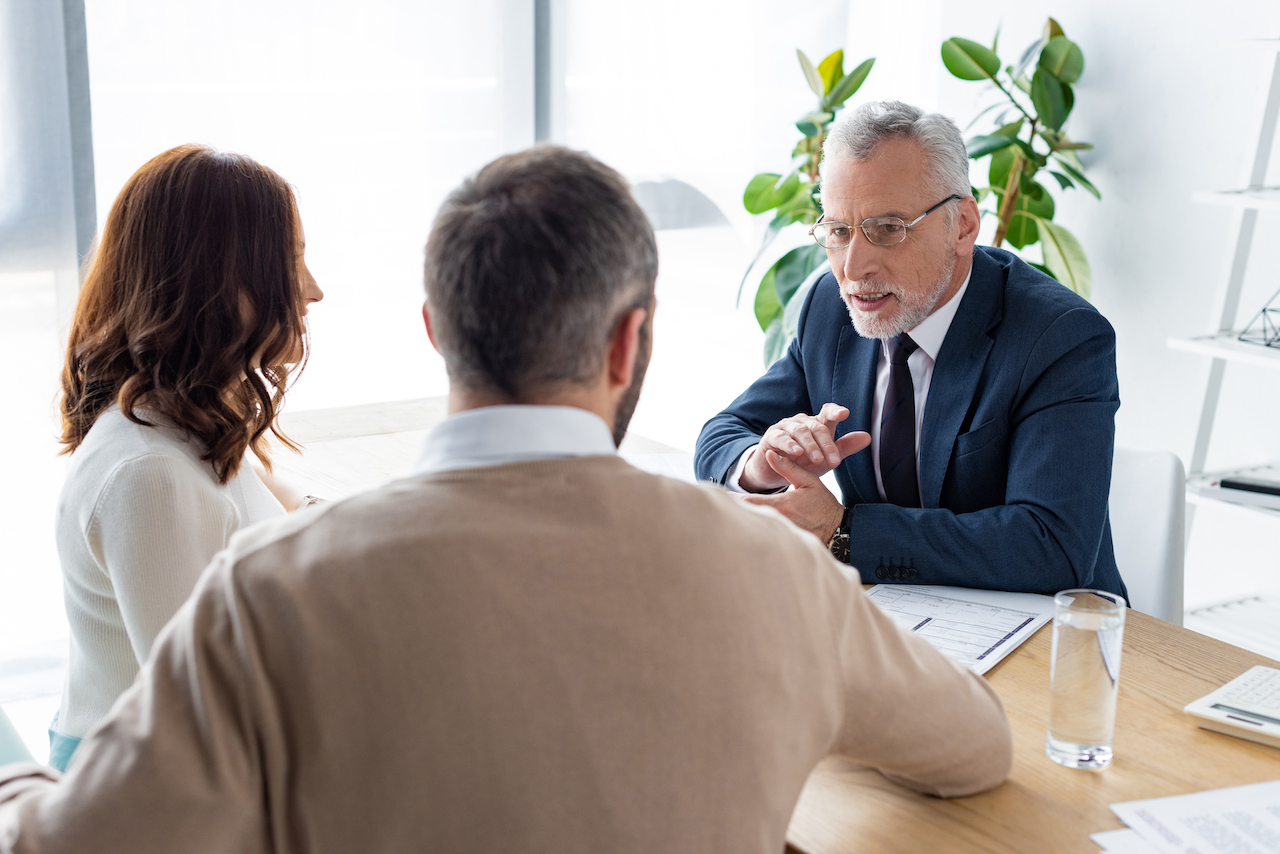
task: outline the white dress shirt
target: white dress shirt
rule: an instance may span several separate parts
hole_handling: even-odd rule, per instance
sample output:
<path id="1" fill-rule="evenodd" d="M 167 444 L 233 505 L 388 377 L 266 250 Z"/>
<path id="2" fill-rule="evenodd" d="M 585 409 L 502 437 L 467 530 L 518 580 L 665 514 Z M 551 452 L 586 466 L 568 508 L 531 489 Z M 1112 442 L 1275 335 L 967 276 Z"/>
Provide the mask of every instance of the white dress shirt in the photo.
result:
<path id="1" fill-rule="evenodd" d="M 519 405 L 501 405 L 468 410 L 451 415 L 428 434 L 419 458 L 411 470 L 413 475 L 458 469 L 483 467 L 548 458 L 617 454 L 611 430 L 598 415 L 575 407 Z"/>
<path id="2" fill-rule="evenodd" d="M 915 444 L 918 480 L 921 429 L 930 384 L 936 359 L 969 283 L 971 272 L 954 295 L 908 333 L 919 347 L 908 358 L 915 395 Z M 879 456 L 880 433 L 879 428 L 881 412 L 889 381 L 890 365 L 887 349 L 882 342 L 877 368 L 871 420 L 871 446 L 864 453 L 872 453 L 878 495 L 882 501 L 886 499 L 881 475 Z M 758 443 L 745 451 L 726 480 L 726 485 L 732 492 L 747 492 L 739 483 L 749 457 L 759 448 Z"/>

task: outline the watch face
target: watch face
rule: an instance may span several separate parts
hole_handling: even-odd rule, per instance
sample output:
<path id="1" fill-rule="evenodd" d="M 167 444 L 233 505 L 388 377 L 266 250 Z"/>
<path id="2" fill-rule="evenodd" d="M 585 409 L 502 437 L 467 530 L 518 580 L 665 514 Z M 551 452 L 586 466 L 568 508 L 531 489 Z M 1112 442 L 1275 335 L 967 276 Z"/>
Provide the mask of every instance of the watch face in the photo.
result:
<path id="1" fill-rule="evenodd" d="M 842 563 L 849 563 L 850 557 L 850 539 L 849 535 L 842 532 L 837 532 L 827 544 L 833 556 Z"/>

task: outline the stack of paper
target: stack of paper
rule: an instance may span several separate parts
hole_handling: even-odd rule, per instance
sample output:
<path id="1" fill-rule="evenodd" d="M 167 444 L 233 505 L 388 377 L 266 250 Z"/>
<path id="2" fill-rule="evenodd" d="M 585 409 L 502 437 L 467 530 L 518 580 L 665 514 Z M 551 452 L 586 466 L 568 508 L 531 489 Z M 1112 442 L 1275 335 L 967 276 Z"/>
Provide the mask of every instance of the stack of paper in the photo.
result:
<path id="1" fill-rule="evenodd" d="M 1276 781 L 1177 796 L 1112 804 L 1111 809 L 1129 828 L 1094 834 L 1090 837 L 1105 851 L 1114 854 L 1280 854 L 1280 781 Z"/>

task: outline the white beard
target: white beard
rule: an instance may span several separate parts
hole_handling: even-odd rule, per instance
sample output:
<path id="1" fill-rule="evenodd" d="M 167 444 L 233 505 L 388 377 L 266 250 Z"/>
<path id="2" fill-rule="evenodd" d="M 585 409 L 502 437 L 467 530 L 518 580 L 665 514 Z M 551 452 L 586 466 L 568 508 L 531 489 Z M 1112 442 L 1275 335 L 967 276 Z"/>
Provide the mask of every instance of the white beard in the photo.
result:
<path id="1" fill-rule="evenodd" d="M 922 293 L 901 293 L 889 283 L 872 280 L 863 280 L 858 283 L 860 291 L 866 293 L 890 293 L 897 302 L 898 310 L 895 314 L 887 315 L 881 312 L 871 313 L 860 311 L 853 303 L 855 297 L 843 294 L 855 329 L 863 337 L 887 340 L 916 327 L 934 312 L 940 304 L 943 296 L 950 287 L 957 260 L 951 256 L 936 284 L 930 291 Z"/>

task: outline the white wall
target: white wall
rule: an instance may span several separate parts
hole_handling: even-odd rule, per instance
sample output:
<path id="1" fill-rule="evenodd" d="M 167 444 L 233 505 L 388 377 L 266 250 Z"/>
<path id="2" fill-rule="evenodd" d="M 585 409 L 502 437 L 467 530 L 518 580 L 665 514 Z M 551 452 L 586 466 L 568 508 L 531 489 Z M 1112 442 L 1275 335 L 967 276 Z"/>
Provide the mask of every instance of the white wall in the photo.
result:
<path id="1" fill-rule="evenodd" d="M 1191 192 L 1239 187 L 1255 141 L 1251 133 L 1274 55 L 1223 43 L 1229 39 L 1280 37 L 1280 5 L 1270 0 L 1224 0 L 1210 4 L 1117 3 L 1112 0 L 1024 2 L 1011 12 L 1005 2 L 979 1 L 940 7 L 940 38 L 958 35 L 988 44 L 999 25 L 1002 60 L 1012 62 L 1052 13 L 1083 50 L 1087 61 L 1068 128 L 1073 136 L 1098 146 L 1081 157 L 1103 195 L 1101 203 L 1080 191 L 1060 192 L 1057 219 L 1078 235 L 1091 260 L 1095 303 L 1117 329 L 1121 408 L 1116 419 L 1118 444 L 1171 450 L 1189 460 L 1209 361 L 1167 349 L 1166 338 L 1208 333 L 1214 288 L 1225 270 L 1230 210 L 1192 203 Z M 1254 514 L 1228 513 L 1213 507 L 1197 516 L 1188 555 L 1188 605 L 1263 587 L 1280 587 L 1279 525 Z M 1208 468 L 1243 465 L 1280 457 L 1280 372 L 1229 364 Z M 1238 322 L 1242 325 L 1280 286 L 1280 214 L 1261 214 Z M 966 124 L 977 111 L 982 85 L 953 79 L 939 64 L 938 108 Z M 1268 175 L 1268 183 L 1280 183 L 1280 151 Z"/>

